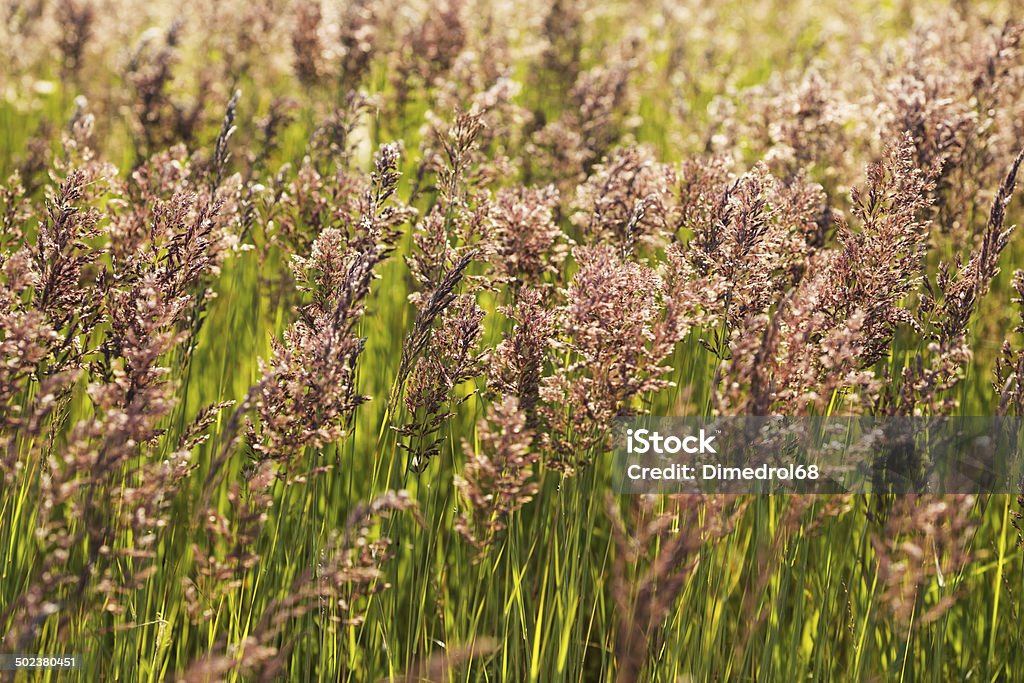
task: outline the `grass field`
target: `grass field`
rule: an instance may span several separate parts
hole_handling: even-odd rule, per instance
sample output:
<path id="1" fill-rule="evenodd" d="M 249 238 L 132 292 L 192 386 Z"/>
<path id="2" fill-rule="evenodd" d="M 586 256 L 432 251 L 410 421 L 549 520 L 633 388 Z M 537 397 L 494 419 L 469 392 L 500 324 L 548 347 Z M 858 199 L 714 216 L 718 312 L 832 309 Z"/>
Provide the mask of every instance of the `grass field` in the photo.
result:
<path id="1" fill-rule="evenodd" d="M 1022 415 L 1024 390 L 1024 242 L 1010 228 L 1023 214 L 1014 193 L 1024 139 L 1024 20 L 1013 2 L 510 0 L 141 3 L 136 0 L 1 1 L 0 12 L 0 654 L 80 656 L 77 671 L 0 672 L 14 680 L 581 681 L 1024 680 L 1024 495 L 614 496 L 608 426 L 619 415 Z"/>

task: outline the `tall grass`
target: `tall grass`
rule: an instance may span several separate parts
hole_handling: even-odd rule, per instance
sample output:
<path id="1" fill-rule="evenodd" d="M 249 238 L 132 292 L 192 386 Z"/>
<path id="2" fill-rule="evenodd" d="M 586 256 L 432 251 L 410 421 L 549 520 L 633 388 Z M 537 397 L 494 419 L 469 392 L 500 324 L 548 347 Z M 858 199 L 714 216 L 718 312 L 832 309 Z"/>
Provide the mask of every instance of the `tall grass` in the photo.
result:
<path id="1" fill-rule="evenodd" d="M 164 2 L 64 0 L 0 7 L 0 390 L 0 653 L 80 654 L 78 671 L 0 673 L 19 680 L 672 681 L 695 680 L 1016 680 L 1024 677 L 1022 516 L 1024 500 L 1006 496 L 613 496 L 608 426 L 616 415 L 956 415 L 1021 414 L 1023 250 L 1011 229 L 1024 119 L 1023 29 L 1012 3 L 651 2 L 493 2 L 205 3 L 183 8 Z"/>

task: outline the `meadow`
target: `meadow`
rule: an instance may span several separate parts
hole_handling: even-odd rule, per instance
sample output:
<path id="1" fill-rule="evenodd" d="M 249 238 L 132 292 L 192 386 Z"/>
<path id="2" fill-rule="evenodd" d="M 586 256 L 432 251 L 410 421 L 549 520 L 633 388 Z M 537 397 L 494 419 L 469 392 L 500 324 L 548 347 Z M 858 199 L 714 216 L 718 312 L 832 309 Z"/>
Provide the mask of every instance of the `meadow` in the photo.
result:
<path id="1" fill-rule="evenodd" d="M 1017 177 L 1024 148 L 1024 18 L 1014 2 L 775 0 L 370 0 L 320 1 L 0 0 L 0 654 L 79 655 L 77 671 L 0 672 L 15 681 L 639 681 L 1024 681 L 1024 495 L 615 495 L 609 445 L 616 416 L 1021 416 L 1024 412 L 1024 269 Z"/>

